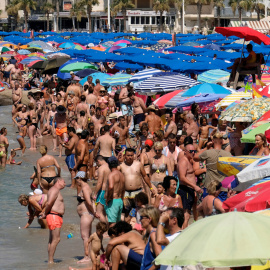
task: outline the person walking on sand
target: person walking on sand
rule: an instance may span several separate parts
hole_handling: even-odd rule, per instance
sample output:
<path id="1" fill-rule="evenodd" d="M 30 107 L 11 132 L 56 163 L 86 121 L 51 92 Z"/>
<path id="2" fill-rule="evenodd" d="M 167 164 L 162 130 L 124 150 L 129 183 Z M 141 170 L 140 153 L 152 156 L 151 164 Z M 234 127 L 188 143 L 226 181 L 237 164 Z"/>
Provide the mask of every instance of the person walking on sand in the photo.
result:
<path id="1" fill-rule="evenodd" d="M 63 222 L 63 217 L 65 210 L 64 202 L 63 197 L 60 192 L 64 188 L 66 184 L 64 178 L 57 177 L 54 181 L 54 186 L 48 191 L 47 198 L 47 205 L 44 212 L 40 217 L 42 219 L 46 219 L 50 231 L 49 235 L 48 252 L 48 263 L 50 264 L 54 263 L 54 256 L 56 248 L 60 241 L 60 233 Z"/>

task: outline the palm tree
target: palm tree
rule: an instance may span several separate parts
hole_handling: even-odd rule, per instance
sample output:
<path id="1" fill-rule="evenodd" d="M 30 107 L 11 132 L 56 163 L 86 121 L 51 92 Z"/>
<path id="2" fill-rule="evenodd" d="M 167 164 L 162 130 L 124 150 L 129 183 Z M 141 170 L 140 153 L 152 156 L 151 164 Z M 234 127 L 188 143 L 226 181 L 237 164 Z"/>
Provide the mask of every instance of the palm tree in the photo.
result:
<path id="1" fill-rule="evenodd" d="M 249 4 L 247 0 L 230 0 L 229 3 L 229 4 L 231 7 L 234 14 L 235 16 L 236 10 L 238 11 L 239 19 L 241 22 L 242 20 L 242 14 L 243 10 L 248 11 L 249 7 Z"/>
<path id="2" fill-rule="evenodd" d="M 128 9 L 136 7 L 135 6 L 132 1 L 133 0 L 115 0 L 113 3 L 113 8 L 114 12 L 121 12 L 123 14 L 124 22 L 124 32 L 126 32 L 126 19 L 127 17 L 126 13 Z"/>
<path id="3" fill-rule="evenodd" d="M 53 0 L 55 1 L 56 13 L 56 32 L 60 31 L 59 30 L 59 4 L 60 6 L 59 0 Z"/>
<path id="4" fill-rule="evenodd" d="M 221 9 L 222 9 L 226 6 L 224 4 L 224 0 L 213 0 L 214 7 L 216 7 L 217 13 L 218 27 L 220 27 L 220 23 Z"/>
<path id="5" fill-rule="evenodd" d="M 251 9 L 249 9 L 253 12 L 254 10 L 257 14 L 257 20 L 260 21 L 260 15 L 261 11 L 264 11 L 265 10 L 265 6 L 264 4 L 259 2 L 255 0 L 252 0 L 251 7 Z M 267 17 L 267 15 L 264 16 Z"/>
<path id="6" fill-rule="evenodd" d="M 153 8 L 156 13 L 158 13 L 159 11 L 160 15 L 159 30 L 161 32 L 163 32 L 163 27 L 162 18 L 163 14 L 165 11 L 169 12 L 170 8 L 168 0 L 154 0 L 153 4 Z"/>
<path id="7" fill-rule="evenodd" d="M 211 2 L 211 0 L 197 0 L 193 1 L 195 2 L 197 6 L 198 20 L 198 28 L 201 29 L 201 22 L 202 6 L 205 5 L 209 5 Z"/>
<path id="8" fill-rule="evenodd" d="M 55 8 L 56 7 L 52 4 L 47 0 L 47 1 L 41 8 L 44 12 L 46 16 L 47 22 L 47 31 L 49 31 L 49 27 L 50 23 L 49 22 L 49 15 L 54 12 Z"/>
<path id="9" fill-rule="evenodd" d="M 25 28 L 27 33 L 28 29 L 28 23 L 27 23 L 29 16 L 29 12 L 30 14 L 31 10 L 35 10 L 36 8 L 36 2 L 33 0 L 14 0 L 12 1 L 11 1 L 9 6 L 12 6 L 10 7 L 13 11 L 12 12 L 16 13 L 16 11 L 23 10 L 24 14 Z"/>
<path id="10" fill-rule="evenodd" d="M 99 1 L 97 0 L 80 0 L 82 1 L 78 2 L 78 5 L 82 7 L 82 6 L 86 6 L 86 12 L 88 19 L 88 21 L 89 33 L 93 32 L 92 31 L 92 24 L 91 15 L 93 7 L 94 6 L 99 4 Z"/>
<path id="11" fill-rule="evenodd" d="M 19 20 L 19 16 L 18 9 L 11 4 L 10 4 L 6 6 L 6 11 L 8 15 L 14 17 L 15 21 L 14 19 L 15 23 L 15 29 L 17 29 L 18 22 Z"/>
<path id="12" fill-rule="evenodd" d="M 70 11 L 70 17 L 72 18 L 73 26 L 74 30 L 75 28 L 75 19 L 73 18 L 77 18 L 77 29 L 79 30 L 79 24 L 78 22 L 81 22 L 82 17 L 85 16 L 86 16 L 86 11 L 85 13 L 84 4 L 83 6 L 82 2 L 79 2 L 75 3 Z"/>

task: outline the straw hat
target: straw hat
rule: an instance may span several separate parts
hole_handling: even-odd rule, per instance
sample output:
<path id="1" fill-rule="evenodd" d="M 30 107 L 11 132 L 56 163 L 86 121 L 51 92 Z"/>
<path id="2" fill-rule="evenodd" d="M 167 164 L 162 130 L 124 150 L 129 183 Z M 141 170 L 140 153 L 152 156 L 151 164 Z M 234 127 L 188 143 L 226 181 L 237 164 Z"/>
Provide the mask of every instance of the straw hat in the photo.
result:
<path id="1" fill-rule="evenodd" d="M 148 105 L 147 110 L 155 110 L 156 112 L 157 108 L 156 110 L 155 104 L 154 106 L 153 104 L 149 106 Z"/>
<path id="2" fill-rule="evenodd" d="M 112 113 L 110 114 L 108 119 L 110 120 L 113 119 L 118 118 L 118 117 L 117 113 Z"/>

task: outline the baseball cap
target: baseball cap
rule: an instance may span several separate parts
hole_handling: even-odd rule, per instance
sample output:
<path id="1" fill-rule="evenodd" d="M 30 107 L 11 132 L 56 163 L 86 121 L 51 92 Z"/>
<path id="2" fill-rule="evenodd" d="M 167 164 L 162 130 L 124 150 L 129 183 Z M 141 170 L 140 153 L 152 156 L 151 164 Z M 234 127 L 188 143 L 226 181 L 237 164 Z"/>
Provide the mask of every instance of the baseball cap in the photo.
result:
<path id="1" fill-rule="evenodd" d="M 115 156 L 111 156 L 110 158 L 109 156 L 108 163 L 114 162 L 118 162 L 118 160 Z"/>
<path id="2" fill-rule="evenodd" d="M 149 139 L 148 138 L 145 142 L 145 145 L 147 145 L 151 147 L 153 146 L 153 141 Z"/>

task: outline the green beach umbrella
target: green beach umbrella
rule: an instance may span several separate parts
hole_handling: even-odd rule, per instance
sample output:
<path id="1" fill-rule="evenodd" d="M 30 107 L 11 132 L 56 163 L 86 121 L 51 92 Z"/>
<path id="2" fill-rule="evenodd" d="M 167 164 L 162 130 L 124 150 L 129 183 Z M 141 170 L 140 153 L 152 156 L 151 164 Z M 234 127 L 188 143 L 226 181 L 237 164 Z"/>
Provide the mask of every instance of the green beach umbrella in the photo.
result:
<path id="1" fill-rule="evenodd" d="M 270 257 L 270 235 L 269 231 L 270 221 L 270 217 L 244 212 L 230 212 L 228 213 L 207 217 L 194 223 L 186 229 L 165 248 L 155 260 L 156 265 L 176 265 L 183 266 L 200 264 L 204 267 L 235 267 L 257 265 L 264 265 Z"/>
<path id="2" fill-rule="evenodd" d="M 261 133 L 263 133 L 264 134 L 266 130 L 268 130 L 270 127 L 270 123 L 265 123 L 261 125 L 260 125 L 257 127 L 253 129 L 248 133 L 246 134 L 242 134 L 241 142 L 244 143 L 255 143 L 255 135 Z"/>
<path id="3" fill-rule="evenodd" d="M 7 47 L 2 47 L 0 48 L 2 53 L 4 52 L 11 51 L 11 49 Z"/>
<path id="4" fill-rule="evenodd" d="M 65 66 L 60 70 L 63 73 L 67 73 L 71 71 L 77 71 L 85 69 L 91 69 L 98 70 L 98 68 L 94 65 L 89 63 L 83 62 L 75 62 L 77 63 L 72 63 Z"/>

